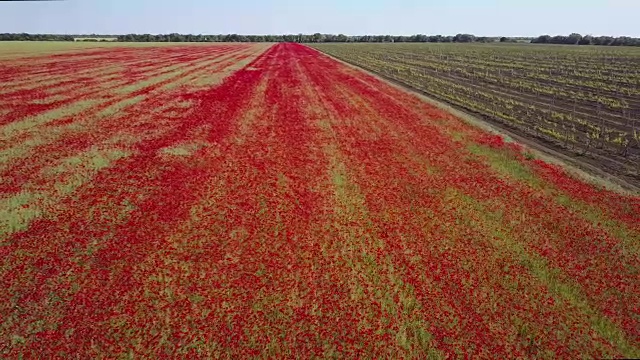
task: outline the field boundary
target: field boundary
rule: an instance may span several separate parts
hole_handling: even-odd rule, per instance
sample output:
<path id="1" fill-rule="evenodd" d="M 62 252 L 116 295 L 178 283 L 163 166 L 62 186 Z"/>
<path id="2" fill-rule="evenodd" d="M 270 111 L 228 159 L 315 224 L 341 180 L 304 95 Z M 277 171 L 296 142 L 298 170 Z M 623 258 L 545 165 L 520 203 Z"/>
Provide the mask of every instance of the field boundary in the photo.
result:
<path id="1" fill-rule="evenodd" d="M 565 154 L 544 144 L 542 140 L 532 139 L 516 130 L 473 111 L 440 99 L 425 91 L 421 90 L 385 75 L 364 68 L 358 65 L 331 55 L 314 48 L 309 47 L 321 54 L 352 68 L 362 71 L 389 84 L 394 87 L 417 96 L 422 100 L 430 104 L 450 113 L 471 125 L 494 134 L 505 136 L 507 140 L 514 141 L 523 145 L 537 158 L 549 163 L 563 167 L 568 173 L 587 183 L 601 186 L 609 190 L 626 195 L 640 195 L 640 188 L 620 177 L 581 160 Z"/>

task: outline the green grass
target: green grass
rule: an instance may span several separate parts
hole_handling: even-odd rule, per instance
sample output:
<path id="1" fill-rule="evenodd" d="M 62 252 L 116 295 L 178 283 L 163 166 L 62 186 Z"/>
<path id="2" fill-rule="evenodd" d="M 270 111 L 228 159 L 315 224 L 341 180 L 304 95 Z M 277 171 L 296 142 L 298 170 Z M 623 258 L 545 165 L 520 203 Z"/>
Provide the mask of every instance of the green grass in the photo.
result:
<path id="1" fill-rule="evenodd" d="M 27 91 L 37 89 L 47 88 L 43 93 L 47 95 L 45 99 L 36 99 L 31 101 L 31 103 L 38 104 L 45 104 L 66 99 L 70 94 L 63 88 L 56 86 L 59 82 L 69 80 L 69 74 L 49 76 L 35 75 L 15 80 L 5 83 L 5 87 L 0 89 L 0 95 L 4 93 L 11 92 L 18 90 Z M 98 86 L 116 85 L 118 81 L 123 81 L 120 73 L 124 70 L 124 66 L 117 64 L 100 64 L 93 68 L 81 71 L 75 72 L 73 76 L 82 77 L 92 77 L 101 79 Z M 70 84 L 71 88 L 77 84 Z M 44 63 L 48 62 L 45 57 Z"/>
<path id="2" fill-rule="evenodd" d="M 373 225 L 368 215 L 364 197 L 359 190 L 357 185 L 350 181 L 346 165 L 341 161 L 339 151 L 335 145 L 328 145 L 323 149 L 330 162 L 329 172 L 334 192 L 336 222 L 334 226 L 341 231 L 342 245 L 339 251 L 345 263 L 352 268 L 355 274 L 362 274 L 350 281 L 353 301 L 368 301 L 363 292 L 364 287 L 375 294 L 376 302 L 381 304 L 384 313 L 388 316 L 402 315 L 401 327 L 394 334 L 397 346 L 402 349 L 412 358 L 440 359 L 445 357 L 433 344 L 432 336 L 427 330 L 430 326 L 416 314 L 420 308 L 411 286 L 403 282 L 401 276 L 390 262 L 380 264 L 372 254 L 375 251 L 384 251 L 384 244 L 379 238 L 364 233 L 368 227 L 373 234 Z M 326 121 L 320 121 L 319 126 L 324 132 L 332 132 L 331 125 Z M 344 225 L 355 221 L 361 223 L 359 230 Z M 400 301 L 396 302 L 396 296 Z M 379 319 L 384 323 L 385 319 Z"/>
<path id="3" fill-rule="evenodd" d="M 150 77 L 142 81 L 139 81 L 133 84 L 120 87 L 115 90 L 115 93 L 122 95 L 125 95 L 133 92 L 161 82 L 167 80 L 171 79 L 182 73 L 191 69 L 191 66 L 186 67 L 185 64 L 176 64 L 175 65 L 164 67 L 158 71 L 163 72 L 163 74 Z"/>
<path id="4" fill-rule="evenodd" d="M 635 255 L 640 255 L 640 234 L 634 231 L 630 230 L 628 226 L 623 223 L 614 220 L 606 216 L 599 208 L 585 204 L 579 201 L 572 199 L 568 196 L 563 194 L 556 194 L 555 201 L 559 204 L 571 209 L 582 216 L 585 219 L 589 221 L 596 227 L 601 227 L 605 229 L 616 238 L 622 241 L 623 250 Z"/>
<path id="5" fill-rule="evenodd" d="M 72 42 L 50 41 L 0 41 L 0 59 L 6 59 L 29 56 L 47 55 L 56 53 L 92 49 L 110 49 L 122 47 L 131 48 L 155 47 L 178 46 L 203 46 L 205 45 L 214 46 L 219 43 L 167 43 L 163 42 L 149 43 L 102 42 Z"/>
<path id="6" fill-rule="evenodd" d="M 11 197 L 0 200 L 0 236 L 5 236 L 26 229 L 33 220 L 45 215 L 58 201 L 89 181 L 99 171 L 110 166 L 114 162 L 129 155 L 128 151 L 121 149 L 112 149 L 102 150 L 94 148 L 80 154 L 64 159 L 61 163 L 42 171 L 43 177 L 51 179 L 52 185 L 45 188 L 26 184 L 23 191 Z"/>
<path id="7" fill-rule="evenodd" d="M 627 340 L 623 332 L 614 324 L 604 316 L 590 306 L 581 289 L 577 285 L 563 281 L 561 271 L 549 265 L 544 257 L 528 250 L 525 245 L 509 232 L 510 225 L 504 224 L 501 212 L 490 211 L 488 206 L 455 190 L 451 190 L 450 194 L 460 201 L 457 210 L 460 218 L 469 222 L 469 226 L 483 228 L 491 232 L 493 236 L 487 237 L 492 241 L 494 248 L 506 253 L 510 257 L 515 259 L 543 284 L 556 299 L 565 301 L 574 308 L 580 311 L 598 334 L 618 347 L 627 358 L 640 358 L 640 348 Z M 471 213 L 479 215 L 481 222 L 476 224 Z"/>
<path id="8" fill-rule="evenodd" d="M 534 175 L 532 171 L 528 169 L 511 154 L 503 150 L 495 150 L 485 146 L 475 144 L 471 144 L 466 148 L 473 154 L 479 156 L 485 160 L 491 167 L 495 171 L 502 177 L 510 178 L 517 181 L 522 181 L 536 188 L 541 189 L 545 187 L 544 183 Z"/>
<path id="9" fill-rule="evenodd" d="M 0 164 L 7 163 L 13 159 L 22 157 L 28 154 L 31 149 L 57 140 L 61 135 L 70 131 L 80 131 L 91 126 L 101 119 L 117 116 L 124 110 L 144 100 L 146 96 L 127 97 L 128 94 L 168 79 L 175 79 L 180 81 L 180 74 L 190 69 L 176 64 L 175 70 L 167 74 L 152 77 L 128 86 L 117 89 L 116 93 L 120 94 L 120 100 L 94 114 L 88 114 L 85 119 L 54 127 L 42 128 L 42 126 L 59 119 L 78 116 L 85 111 L 91 111 L 91 108 L 103 104 L 107 99 L 97 99 L 83 100 L 45 112 L 41 114 L 10 123 L 0 127 L 0 134 L 7 139 L 28 133 L 31 137 L 11 147 L 0 150 Z M 181 106 L 182 102 L 171 102 L 168 106 L 176 105 Z M 185 109 L 189 104 L 185 103 Z"/>
<path id="10" fill-rule="evenodd" d="M 50 110 L 36 116 L 13 122 L 0 127 L 0 133 L 4 139 L 8 139 L 19 134 L 23 134 L 24 132 L 33 131 L 34 128 L 65 117 L 71 117 L 79 115 L 79 114 L 97 104 L 100 100 L 81 100 L 70 105 Z"/>
<path id="11" fill-rule="evenodd" d="M 11 197 L 0 201 L 0 240 L 6 235 L 25 229 L 32 220 L 41 216 L 42 210 L 37 204 L 42 197 L 37 194 L 26 192 L 21 192 Z"/>
<path id="12" fill-rule="evenodd" d="M 121 112 L 127 108 L 145 99 L 145 96 L 140 95 L 135 97 L 130 98 L 126 98 L 115 103 L 100 111 L 97 115 L 99 117 L 107 117 L 114 116 Z"/>
<path id="13" fill-rule="evenodd" d="M 204 147 L 210 146 L 209 144 L 202 142 L 203 143 L 195 142 L 190 143 L 185 143 L 173 145 L 169 147 L 164 148 L 160 150 L 160 153 L 173 156 L 181 157 L 185 157 L 192 156 L 196 152 Z"/>
<path id="14" fill-rule="evenodd" d="M 558 204 L 574 212 L 593 224 L 596 228 L 601 227 L 621 241 L 624 250 L 631 254 L 640 255 L 640 234 L 629 229 L 627 225 L 608 217 L 601 209 L 587 204 L 577 199 L 573 199 L 547 183 L 535 175 L 531 169 L 527 168 L 525 164 L 515 158 L 509 151 L 501 149 L 494 149 L 484 146 L 475 144 L 471 144 L 467 148 L 473 154 L 482 158 L 500 177 L 514 181 L 523 182 L 534 189 L 541 191 L 552 199 Z"/>

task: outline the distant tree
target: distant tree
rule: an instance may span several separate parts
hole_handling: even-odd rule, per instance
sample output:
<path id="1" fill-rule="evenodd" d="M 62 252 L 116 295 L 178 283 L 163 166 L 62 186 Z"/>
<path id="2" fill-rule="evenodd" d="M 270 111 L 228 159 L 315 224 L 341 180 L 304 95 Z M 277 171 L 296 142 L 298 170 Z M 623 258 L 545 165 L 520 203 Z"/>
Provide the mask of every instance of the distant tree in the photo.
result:
<path id="1" fill-rule="evenodd" d="M 640 46 L 640 38 L 622 37 L 614 38 L 610 36 L 604 36 L 594 37 L 590 35 L 582 36 L 576 33 L 574 33 L 567 36 L 560 35 L 552 37 L 548 35 L 544 35 L 530 41 L 534 43 L 563 44 L 578 45 L 589 45 L 612 46 Z"/>
<path id="2" fill-rule="evenodd" d="M 132 42 L 136 41 L 136 38 L 134 34 L 127 34 L 122 37 L 122 40 L 119 39 L 121 38 L 118 38 L 118 41 Z"/>
<path id="3" fill-rule="evenodd" d="M 600 37 L 595 37 L 592 42 L 593 42 L 594 45 L 602 45 L 606 46 L 611 45 L 611 44 L 614 40 L 614 38 L 609 36 L 598 36 Z"/>
<path id="4" fill-rule="evenodd" d="M 336 41 L 339 42 L 347 42 L 348 40 L 347 36 L 343 34 L 340 34 L 336 37 Z"/>
<path id="5" fill-rule="evenodd" d="M 263 35 L 249 35 L 251 36 L 247 36 L 250 43 L 251 42 L 266 42 L 266 37 Z"/>
<path id="6" fill-rule="evenodd" d="M 416 34 L 409 37 L 408 41 L 411 42 L 428 42 L 429 38 L 427 35 L 420 34 Z"/>
<path id="7" fill-rule="evenodd" d="M 535 39 L 530 42 L 533 43 L 546 44 L 551 43 L 551 39 L 552 39 L 550 35 L 542 35 Z"/>
<path id="8" fill-rule="evenodd" d="M 567 36 L 557 35 L 553 37 L 552 36 L 550 43 L 555 44 L 567 44 Z"/>
<path id="9" fill-rule="evenodd" d="M 566 37 L 566 44 L 576 45 L 579 44 L 582 39 L 582 35 L 577 33 L 573 33 Z"/>
<path id="10" fill-rule="evenodd" d="M 458 34 L 453 38 L 453 42 L 466 43 L 474 42 L 476 39 L 474 35 L 468 34 Z"/>
<path id="11" fill-rule="evenodd" d="M 580 41 L 577 43 L 580 45 L 592 45 L 593 43 L 593 38 L 591 35 L 587 35 L 583 37 L 582 37 Z"/>
<path id="12" fill-rule="evenodd" d="M 315 33 L 313 36 L 313 42 L 317 43 L 324 42 L 325 38 L 325 36 L 320 33 Z"/>
<path id="13" fill-rule="evenodd" d="M 615 38 L 611 44 L 613 46 L 631 46 L 635 45 L 634 43 L 634 39 L 630 38 L 631 37 L 621 36 L 623 37 L 619 37 Z"/>
<path id="14" fill-rule="evenodd" d="M 495 42 L 499 40 L 498 38 L 490 37 L 477 37 L 476 39 L 475 37 L 475 42 L 486 43 L 490 43 Z"/>
<path id="15" fill-rule="evenodd" d="M 223 36 L 221 41 L 224 42 L 239 42 L 240 40 L 240 36 L 237 34 L 229 34 Z"/>

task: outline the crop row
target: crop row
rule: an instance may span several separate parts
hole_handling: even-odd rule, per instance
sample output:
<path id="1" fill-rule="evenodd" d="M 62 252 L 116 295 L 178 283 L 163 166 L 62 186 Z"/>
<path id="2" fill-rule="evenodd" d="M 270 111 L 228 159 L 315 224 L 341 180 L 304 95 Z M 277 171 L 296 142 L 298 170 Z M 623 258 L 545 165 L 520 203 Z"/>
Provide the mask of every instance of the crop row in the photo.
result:
<path id="1" fill-rule="evenodd" d="M 499 48 L 493 53 L 463 52 L 459 49 L 448 47 L 434 49 L 428 45 L 402 45 L 390 47 L 389 45 L 359 45 L 349 45 L 349 50 L 359 54 L 366 53 L 368 57 L 373 57 L 392 62 L 400 62 L 420 65 L 421 67 L 445 72 L 457 72 L 475 78 L 478 82 L 489 81 L 494 82 L 498 79 L 503 78 L 529 82 L 540 88 L 551 87 L 565 91 L 581 92 L 585 101 L 597 103 L 598 98 L 608 99 L 601 104 L 605 107 L 611 105 L 611 110 L 618 112 L 621 109 L 634 107 L 624 102 L 638 101 L 640 78 L 637 68 L 638 64 L 616 64 L 612 60 L 599 66 L 591 65 L 585 66 L 583 59 L 564 59 L 553 61 L 545 61 L 533 60 L 523 53 L 520 58 L 515 58 L 509 51 Z M 553 95 L 562 99 L 562 92 Z M 615 102 L 623 97 L 625 101 Z"/>

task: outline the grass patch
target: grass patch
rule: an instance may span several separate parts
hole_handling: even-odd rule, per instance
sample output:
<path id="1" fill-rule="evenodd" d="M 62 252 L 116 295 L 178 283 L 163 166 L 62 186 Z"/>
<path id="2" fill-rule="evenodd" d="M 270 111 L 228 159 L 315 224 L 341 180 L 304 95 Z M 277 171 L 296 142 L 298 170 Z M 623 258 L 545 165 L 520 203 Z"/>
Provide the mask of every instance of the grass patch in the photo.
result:
<path id="1" fill-rule="evenodd" d="M 53 180 L 51 185 L 41 191 L 39 186 L 26 185 L 25 190 L 7 199 L 0 200 L 0 236 L 6 235 L 20 231 L 25 230 L 33 220 L 46 214 L 51 209 L 55 207 L 60 198 L 70 194 L 79 187 L 86 183 L 99 171 L 110 166 L 115 161 L 130 155 L 127 151 L 120 149 L 110 149 L 104 150 L 93 148 L 81 154 L 63 160 L 60 164 L 43 170 L 42 176 Z"/>
<path id="2" fill-rule="evenodd" d="M 595 228 L 603 228 L 617 239 L 622 242 L 623 250 L 635 255 L 640 254 L 640 234 L 629 229 L 627 225 L 618 221 L 607 217 L 599 208 L 585 204 L 579 201 L 574 200 L 564 194 L 556 194 L 554 198 L 557 203 L 571 209 L 588 221 L 592 223 Z"/>
<path id="3" fill-rule="evenodd" d="M 127 151 L 120 149 L 114 149 L 102 150 L 98 148 L 93 148 L 78 155 L 66 158 L 58 165 L 43 170 L 43 174 L 46 176 L 51 176 L 60 177 L 69 174 L 78 172 L 83 173 L 93 173 L 109 166 L 111 162 L 125 157 L 129 155 Z"/>
<path id="4" fill-rule="evenodd" d="M 0 201 L 0 237 L 4 237 L 5 235 L 17 232 L 25 229 L 27 224 L 33 220 L 41 216 L 42 211 L 38 205 L 42 198 L 41 195 L 28 192 L 21 192 L 11 197 Z"/>
<path id="5" fill-rule="evenodd" d="M 42 139 L 36 138 L 25 140 L 25 141 L 15 146 L 0 150 L 0 168 L 8 164 L 12 159 L 20 157 L 24 157 L 29 151 L 32 148 L 43 144 Z"/>
<path id="6" fill-rule="evenodd" d="M 565 282 L 561 278 L 562 270 L 551 267 L 543 256 L 528 251 L 523 243 L 516 240 L 517 236 L 508 232 L 509 226 L 504 223 L 502 213 L 492 211 L 486 206 L 472 198 L 451 189 L 449 193 L 459 199 L 462 206 L 457 206 L 459 217 L 471 222 L 470 226 L 486 229 L 494 235 L 489 237 L 495 248 L 508 253 L 545 285 L 548 290 L 556 299 L 565 301 L 578 310 L 585 316 L 592 327 L 598 334 L 619 348 L 625 356 L 631 358 L 640 358 L 640 350 L 626 339 L 625 335 L 616 325 L 590 306 L 587 300 L 578 286 Z M 471 213 L 478 215 L 482 221 L 481 225 L 473 222 Z"/>
<path id="7" fill-rule="evenodd" d="M 76 116 L 90 108 L 98 103 L 98 100 L 80 100 L 68 106 L 63 106 L 23 120 L 10 123 L 0 128 L 0 132 L 5 139 L 8 139 L 18 134 L 61 118 Z"/>
<path id="8" fill-rule="evenodd" d="M 466 140 L 467 139 L 467 135 L 464 133 L 452 130 L 448 131 L 447 132 L 447 133 L 454 141 L 461 142 Z"/>
<path id="9" fill-rule="evenodd" d="M 115 94 L 125 95 L 145 88 L 159 83 L 177 76 L 184 72 L 189 70 L 192 66 L 185 66 L 185 64 L 176 64 L 176 65 L 164 67 L 161 72 L 166 72 L 165 74 L 152 76 L 142 81 L 139 81 L 133 84 L 125 86 L 120 87 L 115 90 Z"/>
<path id="10" fill-rule="evenodd" d="M 193 66 L 200 68 L 196 73 L 178 78 L 177 80 L 163 86 L 161 90 L 166 91 L 174 89 L 180 86 L 185 86 L 196 89 L 208 88 L 222 83 L 223 79 L 236 70 L 240 68 L 237 63 L 232 63 L 221 69 L 211 69 L 210 67 L 217 64 L 221 64 L 230 60 L 236 54 L 230 54 L 228 55 L 219 57 L 199 63 Z"/>
<path id="11" fill-rule="evenodd" d="M 511 154 L 503 150 L 495 150 L 488 147 L 475 144 L 471 144 L 467 148 L 471 153 L 480 157 L 488 163 L 492 169 L 500 175 L 500 176 L 513 179 L 517 181 L 523 181 L 530 185 L 540 189 L 544 188 L 543 182 L 535 176 L 535 174 L 527 168 Z"/>
<path id="12" fill-rule="evenodd" d="M 56 95 L 52 95 L 45 97 L 47 98 L 39 99 L 35 99 L 31 101 L 30 102 L 30 103 L 35 104 L 51 104 L 56 102 L 65 100 L 67 97 L 63 95 L 57 94 Z"/>
<path id="13" fill-rule="evenodd" d="M 194 155 L 197 151 L 205 147 L 209 147 L 209 144 L 202 142 L 195 142 L 193 143 L 184 143 L 170 146 L 159 150 L 161 154 L 180 157 L 186 157 Z"/>
<path id="14" fill-rule="evenodd" d="M 138 103 L 143 100 L 146 96 L 136 96 L 134 97 L 125 99 L 117 102 L 118 103 L 113 104 L 102 110 L 96 115 L 101 118 L 114 116 L 128 107 Z"/>
<path id="15" fill-rule="evenodd" d="M 384 243 L 372 233 L 373 225 L 369 217 L 364 198 L 357 185 L 350 181 L 346 165 L 339 158 L 339 150 L 333 145 L 327 145 L 324 150 L 330 161 L 329 173 L 336 203 L 335 227 L 340 230 L 343 241 L 340 252 L 346 264 L 359 276 L 351 281 L 351 300 L 369 301 L 364 297 L 363 289 L 367 288 L 373 291 L 377 303 L 381 305 L 383 313 L 392 318 L 401 313 L 403 317 L 400 328 L 394 331 L 396 345 L 412 357 L 434 359 L 444 358 L 443 354 L 434 347 L 432 337 L 427 330 L 429 326 L 424 320 L 414 315 L 420 308 L 411 286 L 403 281 L 391 263 L 379 263 L 371 252 L 384 250 Z M 318 126 L 325 131 L 331 131 L 331 124 L 322 120 Z M 366 326 L 372 319 L 363 319 L 361 326 Z M 384 316 L 379 320 L 384 326 L 387 321 Z M 354 229 L 353 222 L 361 224 Z"/>
<path id="16" fill-rule="evenodd" d="M 614 219 L 609 218 L 598 208 L 573 199 L 556 189 L 546 184 L 521 162 L 508 152 L 500 149 L 494 149 L 484 146 L 472 144 L 468 146 L 469 151 L 474 154 L 483 158 L 498 175 L 502 177 L 524 182 L 533 188 L 543 192 L 559 205 L 563 206 L 579 215 L 583 218 L 592 223 L 595 228 L 603 228 L 613 236 L 621 241 L 625 250 L 633 254 L 640 254 L 640 234 L 631 230 L 624 224 Z"/>

